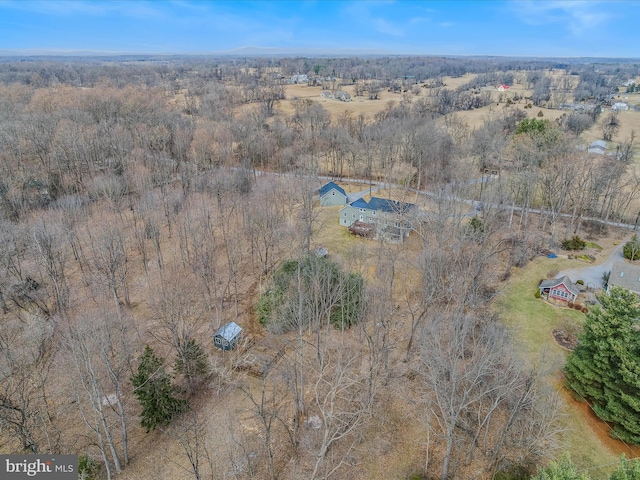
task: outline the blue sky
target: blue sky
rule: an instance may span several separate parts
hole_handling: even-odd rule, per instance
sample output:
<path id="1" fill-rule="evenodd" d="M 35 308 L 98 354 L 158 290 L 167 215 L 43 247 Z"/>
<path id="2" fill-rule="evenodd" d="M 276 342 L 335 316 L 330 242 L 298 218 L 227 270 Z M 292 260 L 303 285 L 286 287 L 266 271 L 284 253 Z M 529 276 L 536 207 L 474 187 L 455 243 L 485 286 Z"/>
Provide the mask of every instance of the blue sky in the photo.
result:
<path id="1" fill-rule="evenodd" d="M 194 54 L 226 51 L 244 47 L 266 47 L 287 53 L 323 51 L 336 52 L 366 52 L 403 54 L 545 56 L 640 57 L 640 1 L 521 0 L 471 1 L 345 1 L 331 0 L 297 1 L 117 0 L 43 0 L 0 0 L 0 50 L 59 53 L 73 51 L 91 51 L 123 53 L 179 53 Z"/>

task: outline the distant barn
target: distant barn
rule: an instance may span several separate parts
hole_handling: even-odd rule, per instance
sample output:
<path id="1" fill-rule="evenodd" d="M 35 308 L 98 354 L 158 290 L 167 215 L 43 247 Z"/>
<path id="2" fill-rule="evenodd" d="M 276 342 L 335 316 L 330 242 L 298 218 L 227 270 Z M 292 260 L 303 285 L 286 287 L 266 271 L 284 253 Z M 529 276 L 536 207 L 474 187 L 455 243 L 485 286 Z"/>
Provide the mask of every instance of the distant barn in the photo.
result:
<path id="1" fill-rule="evenodd" d="M 218 348 L 224 350 L 229 350 L 235 346 L 239 341 L 241 337 L 242 328 L 234 322 L 229 322 L 221 327 L 214 335 L 214 345 Z"/>

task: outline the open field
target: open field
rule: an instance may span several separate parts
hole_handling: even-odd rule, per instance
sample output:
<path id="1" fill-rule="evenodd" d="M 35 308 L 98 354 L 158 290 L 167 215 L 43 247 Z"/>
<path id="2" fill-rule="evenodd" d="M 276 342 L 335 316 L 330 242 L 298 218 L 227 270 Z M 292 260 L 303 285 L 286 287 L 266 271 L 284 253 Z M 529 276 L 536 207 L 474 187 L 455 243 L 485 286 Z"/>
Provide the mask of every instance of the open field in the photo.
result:
<path id="1" fill-rule="evenodd" d="M 378 112 L 387 108 L 390 103 L 396 104 L 403 101 L 403 94 L 381 90 L 378 100 L 369 100 L 367 96 L 355 97 L 354 87 L 349 85 L 340 88 L 352 96 L 351 103 L 319 97 L 324 88 L 299 85 L 285 85 L 286 99 L 278 104 L 278 112 L 284 115 L 293 114 L 293 108 L 288 100 L 295 98 L 306 98 L 320 103 L 330 114 L 334 121 L 346 112 L 356 116 L 361 114 L 370 119 Z M 555 120 L 569 111 L 536 107 L 525 109 L 526 100 L 522 99 L 509 106 L 504 103 L 497 103 L 478 109 L 454 112 L 472 130 L 480 127 L 487 118 L 505 113 L 510 109 L 516 108 L 526 113 L 529 118 L 537 118 L 540 111 L 544 119 Z M 630 138 L 632 132 L 640 133 L 640 111 L 627 110 L 619 113 L 621 126 L 619 131 L 613 138 L 614 145 Z M 516 80 L 509 91 L 502 94 L 504 98 L 512 98 L 517 93 L 524 97 L 530 96 L 533 92 L 525 84 L 516 82 L 523 73 L 513 72 Z M 477 75 L 467 74 L 460 77 L 443 77 L 446 89 L 455 89 L 467 83 Z M 601 129 L 597 121 L 591 128 L 582 134 L 585 144 L 602 138 Z M 627 94 L 621 93 L 617 96 L 631 105 L 640 104 L 640 93 Z M 484 87 L 483 91 L 491 92 L 493 98 L 497 101 L 502 92 L 498 92 L 494 87 Z M 408 95 L 409 100 L 422 98 L 429 95 L 430 89 L 421 88 L 420 96 Z M 554 78 L 563 78 L 567 73 L 563 70 L 555 70 L 550 74 Z M 637 150 L 635 158 L 640 162 L 640 149 Z M 578 77 L 572 77 L 575 84 Z"/>
<path id="2" fill-rule="evenodd" d="M 386 108 L 389 102 L 398 103 L 402 101 L 402 94 L 396 93 L 392 93 L 382 90 L 377 100 L 369 100 L 367 96 L 355 97 L 354 87 L 349 85 L 339 88 L 351 95 L 351 101 L 347 102 L 321 97 L 320 93 L 325 90 L 321 87 L 316 87 L 304 85 L 286 85 L 286 99 L 303 98 L 308 98 L 322 105 L 330 114 L 334 121 L 347 111 L 356 116 L 361 114 L 366 117 L 371 118 L 378 112 Z M 278 110 L 281 114 L 288 115 L 292 114 L 294 110 L 290 102 L 286 100 L 280 102 Z"/>
<path id="3" fill-rule="evenodd" d="M 615 146 L 620 143 L 627 141 L 631 138 L 632 133 L 635 133 L 635 139 L 636 151 L 634 157 L 635 164 L 640 164 L 640 148 L 637 147 L 640 145 L 640 111 L 630 110 L 618 112 L 620 127 L 618 132 L 612 137 L 612 142 L 608 142 L 610 151 L 615 151 Z M 603 118 L 612 111 L 608 108 L 604 109 L 597 122 L 588 130 L 583 133 L 581 137 L 584 139 L 585 143 L 590 143 L 596 140 L 602 140 L 602 131 L 600 124 Z M 640 93 L 634 93 L 632 94 L 620 94 L 620 100 L 629 103 L 631 106 L 640 104 Z"/>
<path id="4" fill-rule="evenodd" d="M 279 102 L 277 109 L 278 113 L 284 115 L 292 115 L 294 110 L 290 100 L 296 98 L 303 98 L 312 100 L 322 105 L 329 113 L 334 121 L 347 112 L 354 116 L 363 115 L 370 120 L 377 113 L 387 108 L 389 104 L 396 104 L 404 101 L 403 94 L 389 92 L 382 89 L 377 100 L 369 100 L 367 96 L 355 97 L 353 86 L 345 86 L 340 88 L 352 96 L 351 102 L 344 102 L 337 100 L 324 98 L 319 95 L 324 89 L 320 87 L 313 87 L 305 85 L 286 85 L 286 99 Z M 565 111 L 538 107 L 525 110 L 526 100 L 521 100 L 512 105 L 508 106 L 504 103 L 488 105 L 479 109 L 455 112 L 455 115 L 465 122 L 472 130 L 481 126 L 484 120 L 493 115 L 501 115 L 511 109 L 517 108 L 525 112 L 528 117 L 536 117 L 541 110 L 545 119 L 554 120 L 562 115 Z M 510 91 L 505 97 L 513 97 L 513 93 L 517 92 L 525 96 L 530 94 L 530 90 L 525 89 L 523 85 L 514 85 Z M 469 78 L 461 78 L 445 80 L 446 88 L 454 88 L 453 84 L 460 85 L 468 82 Z M 422 89 L 419 97 L 409 93 L 408 100 L 413 101 L 430 95 L 430 89 Z M 497 100 L 501 92 L 492 87 L 486 87 L 486 91 L 491 92 L 493 98 Z"/>

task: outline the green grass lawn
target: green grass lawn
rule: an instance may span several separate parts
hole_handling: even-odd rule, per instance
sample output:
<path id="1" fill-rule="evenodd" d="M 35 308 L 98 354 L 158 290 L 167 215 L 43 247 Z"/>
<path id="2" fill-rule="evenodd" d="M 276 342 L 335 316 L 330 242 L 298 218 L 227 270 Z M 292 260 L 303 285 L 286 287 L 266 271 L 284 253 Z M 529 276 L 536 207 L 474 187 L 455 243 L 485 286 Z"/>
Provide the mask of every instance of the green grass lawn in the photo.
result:
<path id="1" fill-rule="evenodd" d="M 514 335 L 517 349 L 527 363 L 536 366 L 549 373 L 548 380 L 555 388 L 562 390 L 561 372 L 569 352 L 558 346 L 552 335 L 552 329 L 557 328 L 574 333 L 578 333 L 585 318 L 583 314 L 573 310 L 553 306 L 542 299 L 536 299 L 534 295 L 539 281 L 547 276 L 548 272 L 556 272 L 576 265 L 569 260 L 538 257 L 524 269 L 514 269 L 512 276 L 495 304 L 505 323 Z M 587 418 L 574 407 L 569 405 L 566 392 L 563 392 L 565 415 L 562 420 L 564 424 L 563 445 L 562 449 L 569 451 L 574 462 L 580 467 L 586 469 L 599 465 L 615 463 L 618 457 L 609 450 L 597 436 Z M 593 479 L 603 478 L 610 470 L 591 469 L 589 473 Z"/>

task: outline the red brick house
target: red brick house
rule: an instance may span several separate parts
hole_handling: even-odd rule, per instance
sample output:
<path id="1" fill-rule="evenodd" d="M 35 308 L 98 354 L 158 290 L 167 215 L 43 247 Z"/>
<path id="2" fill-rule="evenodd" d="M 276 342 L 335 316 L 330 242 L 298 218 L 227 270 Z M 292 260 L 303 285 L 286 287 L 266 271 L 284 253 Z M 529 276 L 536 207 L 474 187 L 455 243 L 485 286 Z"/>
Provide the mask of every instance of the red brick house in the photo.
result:
<path id="1" fill-rule="evenodd" d="M 580 292 L 579 287 L 570 280 L 566 275 L 561 278 L 557 279 L 543 280 L 539 285 L 540 295 L 549 300 L 553 300 L 565 302 L 574 302 Z"/>

